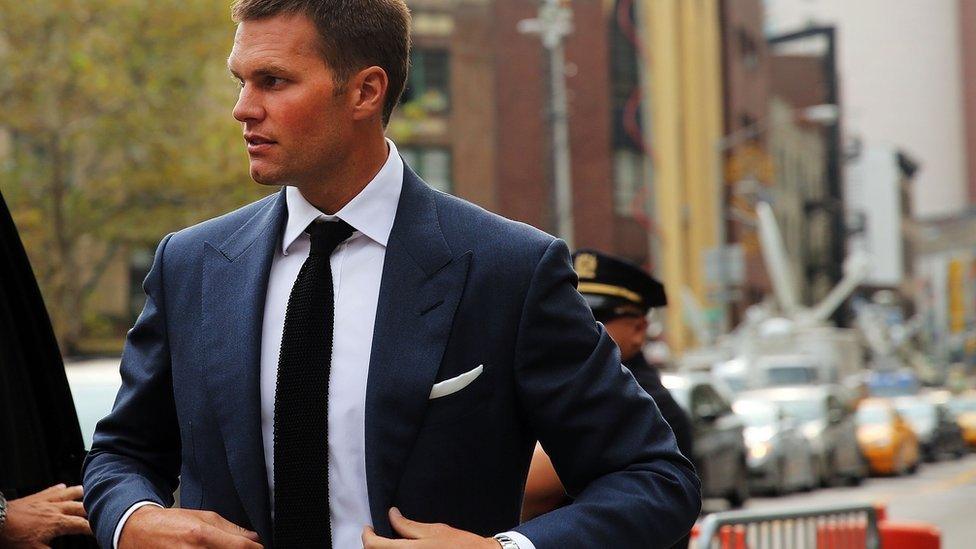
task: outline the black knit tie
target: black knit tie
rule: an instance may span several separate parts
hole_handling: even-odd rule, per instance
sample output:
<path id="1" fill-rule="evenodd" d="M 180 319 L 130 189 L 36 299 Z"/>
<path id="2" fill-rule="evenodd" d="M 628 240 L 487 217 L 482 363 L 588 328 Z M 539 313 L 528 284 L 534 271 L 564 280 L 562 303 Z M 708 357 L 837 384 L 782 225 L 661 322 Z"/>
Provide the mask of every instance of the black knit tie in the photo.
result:
<path id="1" fill-rule="evenodd" d="M 279 358 L 274 413 L 274 544 L 277 549 L 326 549 L 332 547 L 328 492 L 328 394 L 334 331 L 334 295 L 330 256 L 337 246 L 352 234 L 353 229 L 341 220 L 337 222 L 313 222 L 307 230 L 311 237 L 311 250 L 298 275 L 288 301 Z"/>

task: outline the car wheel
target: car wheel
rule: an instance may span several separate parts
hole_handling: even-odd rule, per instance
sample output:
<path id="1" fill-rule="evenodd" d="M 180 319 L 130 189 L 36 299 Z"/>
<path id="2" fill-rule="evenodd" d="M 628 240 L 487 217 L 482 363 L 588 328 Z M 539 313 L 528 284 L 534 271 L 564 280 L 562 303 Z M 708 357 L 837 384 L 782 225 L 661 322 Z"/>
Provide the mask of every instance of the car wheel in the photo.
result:
<path id="1" fill-rule="evenodd" d="M 786 480 L 786 465 L 785 458 L 781 457 L 777 462 L 777 470 L 775 478 L 775 483 L 769 492 L 773 496 L 780 496 L 790 492 L 790 487 L 787 486 Z"/>
<path id="2" fill-rule="evenodd" d="M 740 465 L 735 485 L 732 491 L 726 499 L 731 509 L 738 509 L 742 507 L 749 498 L 749 490 L 747 476 L 748 470 L 744 458 L 740 461 Z"/>
<path id="3" fill-rule="evenodd" d="M 953 454 L 955 459 L 960 459 L 966 456 L 968 452 L 968 449 L 964 441 L 959 440 L 955 446 L 956 446 L 955 450 Z"/>
<path id="4" fill-rule="evenodd" d="M 842 484 L 840 475 L 841 473 L 837 466 L 837 460 L 835 455 L 831 454 L 826 461 L 824 487 L 834 487 Z"/>
<path id="5" fill-rule="evenodd" d="M 908 474 L 915 474 L 918 470 L 921 460 L 921 456 L 916 456 L 916 459 L 908 467 Z"/>
<path id="6" fill-rule="evenodd" d="M 900 449 L 895 453 L 894 461 L 891 474 L 896 477 L 902 476 L 905 471 L 903 453 Z"/>
<path id="7" fill-rule="evenodd" d="M 853 486 L 860 486 L 863 482 L 863 481 L 869 477 L 871 472 L 869 463 L 862 453 L 858 450 L 857 455 L 857 464 L 858 466 L 857 471 L 854 477 Z"/>
<path id="8" fill-rule="evenodd" d="M 809 471 L 808 482 L 802 486 L 802 491 L 812 491 L 818 486 L 820 478 L 819 475 L 819 467 L 818 465 L 819 461 L 815 456 L 811 455 L 809 459 Z"/>

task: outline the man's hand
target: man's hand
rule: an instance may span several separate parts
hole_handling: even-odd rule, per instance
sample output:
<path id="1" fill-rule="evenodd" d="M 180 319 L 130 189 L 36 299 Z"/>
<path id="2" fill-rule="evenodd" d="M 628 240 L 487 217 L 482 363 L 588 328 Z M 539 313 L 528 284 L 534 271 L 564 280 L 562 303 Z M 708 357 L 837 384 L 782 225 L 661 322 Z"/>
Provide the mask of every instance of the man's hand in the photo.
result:
<path id="1" fill-rule="evenodd" d="M 193 510 L 160 508 L 154 505 L 139 507 L 125 522 L 119 540 L 119 549 L 136 548 L 200 548 L 259 549 L 263 548 L 257 534 L 230 522 L 214 512 Z"/>
<path id="2" fill-rule="evenodd" d="M 68 487 L 64 484 L 58 484 L 38 493 L 8 502 L 6 525 L 0 532 L 0 547 L 4 548 L 31 549 L 48 547 L 51 540 L 59 536 L 75 534 L 91 534 L 83 505 L 79 500 L 83 493 L 81 486 Z"/>
<path id="3" fill-rule="evenodd" d="M 403 517 L 399 510 L 394 507 L 388 512 L 392 528 L 405 539 L 395 540 L 378 536 L 371 527 L 366 527 L 363 532 L 362 538 L 364 549 L 395 549 L 399 548 L 408 549 L 440 549 L 444 548 L 461 549 L 500 549 L 500 543 L 493 538 L 485 538 L 472 533 L 456 529 L 444 524 L 432 524 L 413 521 Z"/>

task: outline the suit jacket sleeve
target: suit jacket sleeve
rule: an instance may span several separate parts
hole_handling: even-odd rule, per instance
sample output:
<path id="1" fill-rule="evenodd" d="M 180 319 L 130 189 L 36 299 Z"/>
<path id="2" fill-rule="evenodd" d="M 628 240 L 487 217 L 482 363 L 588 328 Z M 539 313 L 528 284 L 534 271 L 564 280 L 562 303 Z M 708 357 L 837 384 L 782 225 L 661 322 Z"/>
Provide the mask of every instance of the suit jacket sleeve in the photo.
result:
<path id="1" fill-rule="evenodd" d="M 163 257 L 170 235 L 159 245 L 152 268 L 144 283 L 147 300 L 140 317 L 127 335 L 121 366 L 122 385 L 111 413 L 98 423 L 91 450 L 83 467 L 84 503 L 94 533 L 101 547 L 113 547 L 113 533 L 120 519 L 128 508 L 139 501 L 151 501 L 163 506 L 172 506 L 180 467 L 180 438 L 173 397 L 172 380 L 163 297 Z"/>
<path id="2" fill-rule="evenodd" d="M 573 503 L 520 525 L 516 530 L 531 539 L 537 548 L 605 547 L 626 548 L 669 547 L 690 530 L 701 508 L 700 483 L 689 461 L 678 452 L 673 433 L 650 398 L 621 363 L 618 349 L 601 325 L 596 323 L 575 286 L 577 281 L 565 243 L 557 239 L 549 245 L 536 268 L 526 298 L 517 340 L 515 372 L 519 398 L 529 423 L 549 456 L 568 493 L 576 499 Z"/>

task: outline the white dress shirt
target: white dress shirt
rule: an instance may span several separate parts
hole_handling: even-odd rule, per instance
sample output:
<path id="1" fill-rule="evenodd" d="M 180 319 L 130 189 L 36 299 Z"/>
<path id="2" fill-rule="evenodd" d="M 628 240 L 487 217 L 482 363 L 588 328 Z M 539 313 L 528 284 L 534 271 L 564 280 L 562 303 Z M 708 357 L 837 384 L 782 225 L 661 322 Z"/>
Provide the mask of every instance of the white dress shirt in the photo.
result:
<path id="1" fill-rule="evenodd" d="M 388 160 L 371 182 L 355 197 L 333 216 L 323 214 L 313 206 L 293 186 L 286 189 L 288 216 L 281 249 L 277 250 L 271 267 L 266 298 L 262 336 L 261 367 L 261 417 L 268 482 L 273 504 L 274 484 L 274 405 L 279 353 L 288 298 L 302 266 L 309 255 L 310 239 L 304 229 L 317 218 L 329 221 L 339 218 L 355 229 L 353 235 L 336 249 L 330 259 L 335 291 L 335 333 L 328 396 L 329 500 L 334 547 L 360 547 L 363 527 L 371 523 L 365 472 L 365 403 L 367 379 L 375 317 L 387 242 L 393 225 L 402 185 L 403 164 L 394 145 L 390 143 Z"/>
<path id="2" fill-rule="evenodd" d="M 305 199 L 296 187 L 286 187 L 285 194 L 288 216 L 280 248 L 276 248 L 270 271 L 263 319 L 260 366 L 261 423 L 268 484 L 273 506 L 274 482 L 274 407 L 279 353 L 288 299 L 299 272 L 310 252 L 310 239 L 304 229 L 316 219 L 345 221 L 356 230 L 350 238 L 338 246 L 330 258 L 335 294 L 335 325 L 328 397 L 328 426 L 329 504 L 334 548 L 361 547 L 362 528 L 372 524 L 369 506 L 365 467 L 365 402 L 368 371 L 379 292 L 387 244 L 394 221 L 402 187 L 404 165 L 392 141 L 387 140 L 389 151 L 387 161 L 366 187 L 334 215 L 323 214 Z M 149 502 L 141 502 L 130 508 L 120 521 L 115 533 L 116 548 L 124 523 L 134 510 Z M 531 542 L 516 532 L 506 532 L 523 549 L 535 549 Z"/>

